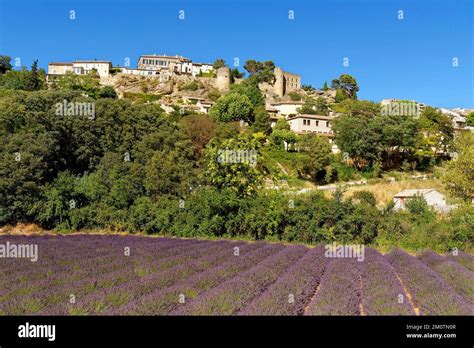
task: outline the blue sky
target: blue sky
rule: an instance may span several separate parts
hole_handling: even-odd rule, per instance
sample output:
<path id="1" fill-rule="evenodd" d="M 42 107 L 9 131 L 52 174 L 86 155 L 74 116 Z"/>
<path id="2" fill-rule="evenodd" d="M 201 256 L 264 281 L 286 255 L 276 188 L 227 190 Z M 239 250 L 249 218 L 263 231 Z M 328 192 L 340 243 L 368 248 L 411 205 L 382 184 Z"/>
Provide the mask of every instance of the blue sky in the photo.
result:
<path id="1" fill-rule="evenodd" d="M 190 58 L 194 61 L 211 62 L 220 57 L 232 64 L 235 57 L 239 58 L 242 70 L 246 59 L 272 60 L 285 70 L 301 74 L 303 83 L 320 87 L 342 73 L 352 74 L 360 85 L 359 98 L 379 101 L 384 98 L 414 99 L 431 105 L 443 107 L 474 107 L 473 48 L 473 0 L 284 0 L 228 0 L 127 0 L 81 0 L 77 1 L 59 0 L 32 1 L 16 0 L 0 0 L 0 53 L 21 58 L 21 64 L 29 66 L 34 59 L 39 59 L 39 65 L 46 68 L 48 61 L 70 61 L 76 59 L 105 59 L 122 66 L 127 56 L 134 67 L 140 54 L 179 54 Z M 75 10 L 76 20 L 69 19 L 69 10 Z M 342 66 L 344 57 L 349 58 L 349 67 Z M 180 9 L 184 11 L 185 20 L 178 19 Z M 397 19 L 399 9 L 403 11 L 404 20 Z M 453 67 L 453 57 L 458 58 L 459 66 Z M 287 13 L 294 10 L 294 19 L 290 20 Z"/>

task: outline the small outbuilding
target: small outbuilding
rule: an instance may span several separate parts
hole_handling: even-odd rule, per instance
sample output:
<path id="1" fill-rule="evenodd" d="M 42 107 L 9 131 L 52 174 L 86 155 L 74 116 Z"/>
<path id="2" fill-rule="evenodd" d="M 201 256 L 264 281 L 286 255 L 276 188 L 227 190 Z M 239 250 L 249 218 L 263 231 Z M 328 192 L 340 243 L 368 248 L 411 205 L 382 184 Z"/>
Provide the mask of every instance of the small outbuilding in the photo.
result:
<path id="1" fill-rule="evenodd" d="M 445 195 L 439 192 L 434 189 L 408 189 L 402 191 L 398 193 L 394 196 L 395 210 L 402 210 L 406 209 L 406 205 L 407 201 L 416 197 L 420 197 L 424 198 L 428 205 L 438 211 L 443 212 L 448 212 L 453 207 L 446 204 L 446 200 Z"/>

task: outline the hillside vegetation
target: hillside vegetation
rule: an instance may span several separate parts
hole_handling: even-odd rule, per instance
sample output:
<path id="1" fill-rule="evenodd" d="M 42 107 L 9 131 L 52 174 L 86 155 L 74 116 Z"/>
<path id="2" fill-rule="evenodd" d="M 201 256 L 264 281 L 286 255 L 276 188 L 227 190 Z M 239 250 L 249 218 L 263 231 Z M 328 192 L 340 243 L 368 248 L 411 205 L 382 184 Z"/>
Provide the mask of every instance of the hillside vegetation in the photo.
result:
<path id="1" fill-rule="evenodd" d="M 43 228 L 65 231 L 102 229 L 189 237 L 193 236 L 234 237 L 302 242 L 312 244 L 333 242 L 369 244 L 385 250 L 397 246 L 412 250 L 428 247 L 442 252 L 458 248 L 464 250 L 472 250 L 474 235 L 474 209 L 469 201 L 473 193 L 472 183 L 473 137 L 468 133 L 455 144 L 452 128 L 444 115 L 428 106 L 418 120 L 380 115 L 380 105 L 367 101 L 358 101 L 353 80 L 342 77 L 332 84 L 339 91 L 339 100 L 330 106 L 341 113 L 335 125 L 336 142 L 346 156 L 332 154 L 328 139 L 310 134 L 296 135 L 282 119 L 271 129 L 259 83 L 271 80 L 266 69 L 253 71 L 249 77 L 218 98 L 209 115 L 175 111 L 166 114 L 154 100 L 118 99 L 114 91 L 99 85 L 94 76 L 67 76 L 48 89 L 41 76 L 32 69 L 0 75 L 0 195 L 0 224 L 37 223 Z M 375 181 L 371 189 L 348 189 L 361 192 L 347 195 L 340 188 L 328 196 L 318 191 L 301 194 L 290 192 L 303 187 L 337 183 L 359 178 L 378 181 L 390 171 L 435 173 L 435 166 L 446 166 L 442 179 L 445 190 L 450 193 L 459 207 L 447 215 L 437 215 L 421 200 L 415 200 L 407 211 L 397 212 L 389 202 L 389 191 L 381 198 L 380 193 L 385 187 Z M 448 153 L 456 149 L 459 157 L 452 161 Z M 267 187 L 281 187 L 286 180 L 286 189 L 274 190 Z M 285 151 L 284 143 L 291 144 Z"/>

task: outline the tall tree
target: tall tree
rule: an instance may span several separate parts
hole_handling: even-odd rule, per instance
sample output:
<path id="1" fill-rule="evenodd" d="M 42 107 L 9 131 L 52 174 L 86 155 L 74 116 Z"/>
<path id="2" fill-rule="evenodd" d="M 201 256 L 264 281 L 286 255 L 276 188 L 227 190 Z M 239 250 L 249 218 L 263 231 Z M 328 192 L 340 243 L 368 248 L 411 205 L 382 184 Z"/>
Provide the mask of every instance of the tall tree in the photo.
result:
<path id="1" fill-rule="evenodd" d="M 466 125 L 472 127 L 474 127 L 474 111 L 470 112 L 466 117 Z"/>
<path id="2" fill-rule="evenodd" d="M 35 60 L 32 65 L 26 80 L 25 90 L 32 91 L 39 90 L 41 87 L 41 83 L 38 72 L 38 65 L 37 67 L 38 60 Z"/>
<path id="3" fill-rule="evenodd" d="M 4 55 L 0 55 L 0 74 L 4 74 L 12 69 L 11 61 L 11 57 L 9 56 Z"/>
<path id="4" fill-rule="evenodd" d="M 342 74 L 339 78 L 333 80 L 332 83 L 332 88 L 336 89 L 337 90 L 342 90 L 349 98 L 353 99 L 357 99 L 357 93 L 359 89 L 356 79 L 350 75 L 346 74 Z"/>
<path id="5" fill-rule="evenodd" d="M 218 70 L 219 68 L 227 66 L 226 65 L 225 60 L 220 58 L 218 58 L 218 60 L 217 58 L 213 64 L 213 66 L 214 70 Z"/>
<path id="6" fill-rule="evenodd" d="M 233 92 L 220 97 L 212 107 L 209 112 L 210 116 L 217 120 L 222 122 L 237 121 L 241 120 L 249 123 L 253 123 L 253 106 L 249 98 L 245 95 L 238 93 Z"/>
<path id="7" fill-rule="evenodd" d="M 230 75 L 231 83 L 235 83 L 235 79 L 239 78 L 243 78 L 244 74 L 243 72 L 240 72 L 238 68 L 233 68 L 232 70 L 231 68 Z"/>
<path id="8" fill-rule="evenodd" d="M 456 146 L 457 156 L 448 163 L 446 173 L 443 179 L 447 189 L 453 196 L 458 197 L 467 202 L 471 202 L 474 198 L 474 149 L 474 134 L 470 133 L 462 133 L 456 141 Z"/>
<path id="9" fill-rule="evenodd" d="M 267 61 L 261 62 L 253 60 L 247 60 L 244 67 L 249 73 L 251 77 L 255 77 L 258 82 L 266 82 L 271 84 L 275 82 L 275 77 L 274 73 L 275 65 L 272 61 Z"/>
<path id="10" fill-rule="evenodd" d="M 321 181 L 325 175 L 325 168 L 330 164 L 331 154 L 331 145 L 327 139 L 313 134 L 305 134 L 300 137 L 300 141 L 298 143 L 300 153 L 304 155 L 297 160 L 297 168 L 299 175 L 303 177 L 308 176 L 315 182 Z"/>
<path id="11" fill-rule="evenodd" d="M 254 112 L 255 116 L 255 121 L 252 125 L 252 128 L 254 132 L 262 132 L 266 134 L 270 134 L 272 129 L 271 128 L 270 117 L 264 106 L 260 106 L 256 108 L 255 108 Z"/>

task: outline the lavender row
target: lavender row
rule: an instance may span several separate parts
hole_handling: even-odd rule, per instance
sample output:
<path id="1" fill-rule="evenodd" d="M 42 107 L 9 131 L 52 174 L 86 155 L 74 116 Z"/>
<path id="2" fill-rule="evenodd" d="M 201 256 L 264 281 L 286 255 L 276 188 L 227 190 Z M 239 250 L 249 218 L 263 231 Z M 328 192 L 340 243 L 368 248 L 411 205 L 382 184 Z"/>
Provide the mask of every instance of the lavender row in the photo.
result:
<path id="1" fill-rule="evenodd" d="M 474 314 L 473 306 L 466 301 L 463 297 L 458 294 L 436 273 L 425 264 L 414 257 L 398 249 L 392 252 L 387 256 L 403 283 L 413 298 L 414 305 L 420 309 L 420 314 L 425 315 L 461 315 Z"/>
<path id="2" fill-rule="evenodd" d="M 456 253 L 448 253 L 446 257 L 452 261 L 453 261 L 458 263 L 469 270 L 473 272 L 474 272 L 474 256 L 470 254 L 460 251 L 456 251 Z"/>
<path id="3" fill-rule="evenodd" d="M 459 264 L 435 253 L 430 251 L 426 251 L 418 257 L 423 262 L 427 265 L 445 280 L 451 288 L 452 288 L 458 293 L 466 299 L 469 303 L 474 304 L 474 273 L 468 270 Z"/>
<path id="4" fill-rule="evenodd" d="M 361 314 L 360 305 L 361 290 L 360 279 L 360 273 L 358 269 L 357 261 L 352 259 L 334 259 L 329 264 L 321 280 L 320 285 L 313 298 L 308 305 L 305 311 L 305 315 L 357 315 Z"/>
<path id="5" fill-rule="evenodd" d="M 287 270 L 285 274 L 272 285 L 260 296 L 256 298 L 237 314 L 244 315 L 302 315 L 305 307 L 310 300 L 315 290 L 320 283 L 321 278 L 328 263 L 329 259 L 325 257 L 323 246 L 318 246 L 307 252 L 305 256 Z"/>
<path id="6" fill-rule="evenodd" d="M 263 292 L 265 288 L 277 280 L 289 267 L 303 256 L 309 250 L 305 247 L 299 246 L 288 246 L 280 252 L 273 255 L 254 267 L 236 277 L 231 279 L 208 291 L 186 305 L 177 310 L 172 314 L 209 315 L 227 315 L 234 314 L 243 308 L 245 304 Z"/>
<path id="7" fill-rule="evenodd" d="M 361 303 L 364 314 L 369 315 L 414 315 L 416 314 L 410 300 L 405 293 L 401 283 L 397 277 L 390 263 L 385 257 L 375 250 L 366 248 L 364 261 L 358 264 L 361 274 L 362 285 L 361 292 Z"/>
<path id="8" fill-rule="evenodd" d="M 170 286 L 181 280 L 185 279 L 208 268 L 223 262 L 232 256 L 233 248 L 238 247 L 244 243 L 236 243 L 230 244 L 226 242 L 219 245 L 214 245 L 209 248 L 204 248 L 192 257 L 188 258 L 182 257 L 174 266 L 169 268 L 164 272 L 159 272 L 151 274 L 147 276 L 114 286 L 103 291 L 97 292 L 83 298 L 77 303 L 76 310 L 80 310 L 80 314 L 108 314 L 115 310 L 115 308 L 125 304 L 133 298 L 145 296 L 153 290 Z"/>
<path id="9" fill-rule="evenodd" d="M 227 257 L 231 254 L 231 248 L 239 243 L 220 242 L 203 244 L 203 247 L 187 252 L 180 252 L 159 262 L 158 269 L 154 272 L 141 276 L 130 270 L 130 268 L 124 270 L 119 274 L 127 280 L 119 282 L 115 282 L 106 287 L 102 287 L 78 297 L 77 304 L 70 307 L 65 297 L 59 304 L 44 309 L 40 314 L 98 314 L 110 309 L 110 305 L 119 305 L 127 301 L 131 298 L 143 295 L 152 290 L 150 288 L 165 286 L 191 274 L 199 267 L 209 267 L 209 256 L 217 254 L 218 256 Z"/>
<path id="10" fill-rule="evenodd" d="M 81 278 L 72 276 L 66 278 L 58 285 L 51 283 L 49 287 L 44 288 L 40 291 L 33 292 L 33 297 L 28 292 L 22 296 L 18 295 L 11 298 L 0 305 L 4 312 L 16 314 L 30 313 L 26 311 L 32 306 L 30 306 L 25 309 L 23 305 L 32 302 L 36 304 L 34 313 L 45 310 L 49 305 L 68 301 L 70 294 L 81 297 L 101 289 L 118 285 L 135 278 L 137 275 L 134 265 L 127 257 L 123 256 L 122 258 L 117 258 L 108 268 L 102 269 L 103 273 L 97 273 L 93 268 L 89 269 L 90 273 Z M 162 271 L 174 265 L 182 259 L 192 258 L 199 253 L 205 252 L 214 248 L 214 245 L 202 242 L 197 245 L 204 245 L 204 248 L 196 248 L 196 243 L 181 243 L 183 244 L 165 251 L 156 256 L 156 262 L 150 265 L 154 272 Z M 29 289 L 37 289 L 34 283 L 29 286 Z"/>
<path id="11" fill-rule="evenodd" d="M 282 249 L 282 245 L 266 245 L 260 242 L 248 244 L 241 248 L 239 255 L 216 267 L 207 270 L 174 285 L 163 289 L 158 289 L 143 297 L 137 297 L 122 308 L 118 308 L 113 314 L 120 314 L 165 315 L 175 310 L 184 303 L 195 298 L 205 291 L 210 289 L 238 274 L 252 267 L 267 257 Z"/>
<path id="12" fill-rule="evenodd" d="M 29 267 L 25 269 L 11 267 L 9 272 L 5 272 L 5 277 L 3 283 L 18 284 L 22 287 L 21 279 L 34 280 L 45 277 L 51 274 L 57 274 L 62 271 L 69 272 L 77 270 L 79 260 L 83 263 L 79 266 L 86 267 L 85 263 L 89 260 L 97 264 L 102 261 L 106 262 L 110 262 L 112 258 L 121 253 L 123 254 L 125 245 L 129 246 L 133 252 L 138 254 L 148 248 L 144 240 L 139 244 L 134 241 L 140 241 L 140 239 L 131 240 L 136 243 L 124 243 L 126 240 L 118 239 L 108 236 L 108 240 L 102 241 L 97 249 L 97 244 L 89 242 L 85 243 L 69 244 L 72 242 L 65 243 L 58 248 L 45 243 L 40 245 L 40 249 L 43 255 L 36 264 L 28 260 L 20 260 Z M 182 244 L 180 243 L 194 243 L 187 241 L 180 241 L 176 239 L 165 239 L 159 243 L 158 247 L 163 247 Z M 88 258 L 84 262 L 84 255 L 92 255 Z M 153 246 L 158 243 L 148 243 Z M 7 279 L 9 275 L 12 279 Z M 17 262 L 15 266 L 21 263 Z M 120 244 L 116 241 L 120 240 Z"/>
<path id="13" fill-rule="evenodd" d="M 51 287 L 51 285 L 60 285 L 65 283 L 69 284 L 75 281 L 89 277 L 93 274 L 108 273 L 119 267 L 122 267 L 127 264 L 141 258 L 133 254 L 126 258 L 122 250 L 118 249 L 113 256 L 101 257 L 89 259 L 81 259 L 81 262 L 74 266 L 73 269 L 62 270 L 61 266 L 57 269 L 47 271 L 43 270 L 40 277 L 33 277 L 28 273 L 20 275 L 25 278 L 21 281 L 11 282 L 16 285 L 10 287 L 3 287 L 11 292 L 5 296 L 15 295 L 16 291 L 26 294 L 24 289 L 27 288 L 32 292 Z M 168 256 L 173 256 L 177 253 L 179 254 L 195 247 L 203 243 L 194 241 L 178 241 L 172 243 L 168 242 L 157 246 L 155 252 L 160 253 L 154 258 L 158 260 Z"/>

